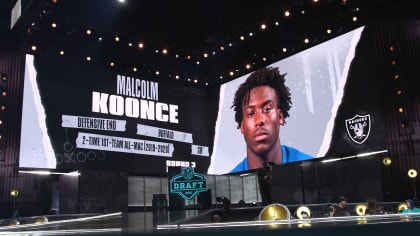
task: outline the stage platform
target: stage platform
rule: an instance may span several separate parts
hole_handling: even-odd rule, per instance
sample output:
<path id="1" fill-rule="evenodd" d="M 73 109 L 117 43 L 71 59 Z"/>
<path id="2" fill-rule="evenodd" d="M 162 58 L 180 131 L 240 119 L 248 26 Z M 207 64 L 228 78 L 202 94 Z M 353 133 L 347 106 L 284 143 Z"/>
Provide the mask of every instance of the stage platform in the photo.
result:
<path id="1" fill-rule="evenodd" d="M 150 212 L 142 212 L 98 214 L 56 215 L 31 217 L 0 220 L 0 235 L 140 235 L 211 235 L 221 235 L 238 236 L 263 234 L 268 235 L 384 235 L 392 235 L 402 232 L 414 232 L 420 230 L 420 214 L 401 214 L 395 213 L 373 216 L 355 216 L 331 218 L 326 216 L 303 219 L 298 219 L 292 216 L 289 220 L 259 220 L 258 216 L 263 207 L 232 208 L 229 216 L 225 216 L 220 222 L 213 222 L 212 216 L 223 213 L 223 209 L 170 211 Z"/>

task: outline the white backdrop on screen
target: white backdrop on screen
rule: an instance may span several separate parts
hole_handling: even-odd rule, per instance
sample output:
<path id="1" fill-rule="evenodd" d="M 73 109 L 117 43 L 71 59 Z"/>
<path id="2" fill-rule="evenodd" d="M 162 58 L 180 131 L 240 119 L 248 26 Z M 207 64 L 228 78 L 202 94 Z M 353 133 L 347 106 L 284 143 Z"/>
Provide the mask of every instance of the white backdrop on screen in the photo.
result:
<path id="1" fill-rule="evenodd" d="M 33 55 L 27 55 L 26 58 L 25 72 L 24 89 L 22 114 L 21 137 L 20 150 L 19 167 L 41 168 L 56 169 L 56 160 L 53 148 L 47 131 L 45 110 L 41 102 L 36 80 L 37 73 L 34 66 L 34 59 Z"/>
<path id="2" fill-rule="evenodd" d="M 328 147 L 334 118 L 342 97 L 343 88 L 345 84 L 349 67 L 354 55 L 355 49 L 360 37 L 363 27 L 357 29 L 270 65 L 279 68 L 281 74 L 286 74 L 286 84 L 290 89 L 292 97 L 292 107 L 289 112 L 291 116 L 286 119 L 286 124 L 280 128 L 280 136 L 282 144 L 293 147 L 313 156 L 324 157 Z M 227 174 L 246 156 L 246 149 L 243 136 L 238 129 L 234 117 L 234 113 L 231 108 L 235 92 L 238 86 L 246 80 L 249 74 L 224 84 L 220 87 L 220 98 L 218 116 L 216 124 L 211 164 L 208 170 L 208 174 Z"/>

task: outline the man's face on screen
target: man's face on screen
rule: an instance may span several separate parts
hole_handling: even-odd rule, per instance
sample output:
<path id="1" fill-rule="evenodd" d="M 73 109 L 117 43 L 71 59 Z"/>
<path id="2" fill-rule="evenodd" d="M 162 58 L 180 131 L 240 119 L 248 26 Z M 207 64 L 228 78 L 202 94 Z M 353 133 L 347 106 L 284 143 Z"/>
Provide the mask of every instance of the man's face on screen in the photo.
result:
<path id="1" fill-rule="evenodd" d="M 277 104 L 277 96 L 275 90 L 269 86 L 260 86 L 255 88 L 251 89 L 249 96 L 249 102 L 243 105 L 243 118 L 240 129 L 242 134 L 243 134 L 247 145 L 248 155 L 252 154 L 259 155 L 266 155 L 270 152 L 272 148 L 280 148 L 279 136 L 280 126 L 284 121 L 282 113 Z"/>

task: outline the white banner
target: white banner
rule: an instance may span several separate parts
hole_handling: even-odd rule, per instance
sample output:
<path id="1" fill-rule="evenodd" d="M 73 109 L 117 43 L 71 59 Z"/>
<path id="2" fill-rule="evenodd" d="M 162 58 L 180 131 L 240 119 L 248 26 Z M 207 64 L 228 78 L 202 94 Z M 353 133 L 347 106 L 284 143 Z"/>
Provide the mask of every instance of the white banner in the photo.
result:
<path id="1" fill-rule="evenodd" d="M 66 115 L 62 115 L 62 127 L 74 128 L 89 129 L 100 130 L 117 131 L 124 132 L 126 129 L 126 121 L 124 120 L 106 119 L 102 118 L 88 117 L 76 116 Z"/>
<path id="2" fill-rule="evenodd" d="M 139 124 L 137 124 L 137 134 L 140 135 L 152 137 L 156 138 L 172 140 L 182 142 L 188 143 L 192 143 L 193 142 L 191 133 L 188 133 L 177 131 L 166 129 L 155 127 Z"/>
<path id="3" fill-rule="evenodd" d="M 192 145 L 191 148 L 192 151 L 191 152 L 192 155 L 207 156 L 209 156 L 209 150 L 207 146 Z"/>
<path id="4" fill-rule="evenodd" d="M 174 148 L 172 143 L 168 143 L 158 142 L 136 139 L 118 137 L 79 132 L 76 141 L 77 148 L 82 148 L 99 150 L 120 152 L 141 154 L 148 155 L 154 155 L 159 156 L 172 157 L 173 152 Z"/>

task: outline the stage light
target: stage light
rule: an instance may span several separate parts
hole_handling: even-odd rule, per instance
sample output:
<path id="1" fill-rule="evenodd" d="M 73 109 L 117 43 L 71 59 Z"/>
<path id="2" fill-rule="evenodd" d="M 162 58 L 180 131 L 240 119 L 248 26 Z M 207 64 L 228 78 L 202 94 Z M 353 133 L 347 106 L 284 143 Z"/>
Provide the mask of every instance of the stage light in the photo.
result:
<path id="1" fill-rule="evenodd" d="M 397 207 L 398 214 L 399 212 L 400 214 L 403 210 L 407 209 L 407 204 L 404 202 L 400 203 Z"/>
<path id="2" fill-rule="evenodd" d="M 310 218 L 311 214 L 311 210 L 306 206 L 301 206 L 297 208 L 296 212 L 296 216 L 300 219 L 305 219 Z"/>
<path id="3" fill-rule="evenodd" d="M 387 166 L 391 165 L 392 161 L 390 157 L 385 157 L 385 159 L 384 157 L 382 161 L 385 166 Z"/>
<path id="4" fill-rule="evenodd" d="M 8 75 L 3 73 L 1 75 L 1 81 L 3 82 L 7 82 L 8 78 Z"/>
<path id="5" fill-rule="evenodd" d="M 263 30 L 265 30 L 267 27 L 267 25 L 265 24 L 261 24 L 260 28 Z"/>
<path id="6" fill-rule="evenodd" d="M 290 220 L 290 213 L 289 208 L 282 204 L 276 203 L 269 205 L 263 208 L 258 217 L 259 221 L 266 221 L 285 220 Z M 275 223 L 267 225 L 264 227 L 271 229 L 276 228 L 274 229 L 281 228 L 288 228 L 290 224 L 278 223 Z"/>
<path id="7" fill-rule="evenodd" d="M 417 171 L 414 169 L 409 169 L 407 173 L 409 178 L 413 178 L 412 179 L 417 177 Z"/>
<path id="8" fill-rule="evenodd" d="M 16 226 L 20 224 L 21 223 L 17 220 L 12 220 L 9 222 L 9 226 Z"/>
<path id="9" fill-rule="evenodd" d="M 417 171 L 414 169 L 409 169 L 407 173 L 409 178 L 413 180 L 412 182 L 414 195 L 414 198 L 417 199 L 417 193 L 414 179 L 417 177 Z"/>
<path id="10" fill-rule="evenodd" d="M 19 192 L 17 189 L 13 189 L 13 191 L 12 189 L 10 193 L 11 197 L 16 198 L 18 196 Z"/>
<path id="11" fill-rule="evenodd" d="M 12 197 L 13 201 L 13 218 L 16 218 L 17 216 L 17 211 L 19 210 L 16 210 L 16 199 L 19 194 L 19 191 L 16 189 L 12 189 L 12 191 L 10 191 L 10 196 Z"/>
<path id="12" fill-rule="evenodd" d="M 48 222 L 48 218 L 44 216 L 39 216 L 41 217 L 37 217 L 35 220 L 35 224 L 40 224 Z"/>
<path id="13" fill-rule="evenodd" d="M 357 215 L 359 216 L 363 216 L 365 215 L 365 211 L 367 207 L 365 204 L 359 204 L 355 206 L 355 210 Z"/>
<path id="14" fill-rule="evenodd" d="M 284 205 L 277 203 L 273 204 L 271 204 L 263 208 L 259 215 L 259 220 L 262 221 L 281 220 L 290 220 L 290 212 L 288 208 Z"/>

